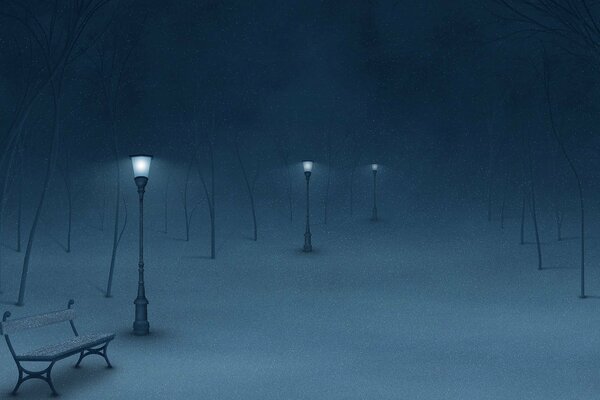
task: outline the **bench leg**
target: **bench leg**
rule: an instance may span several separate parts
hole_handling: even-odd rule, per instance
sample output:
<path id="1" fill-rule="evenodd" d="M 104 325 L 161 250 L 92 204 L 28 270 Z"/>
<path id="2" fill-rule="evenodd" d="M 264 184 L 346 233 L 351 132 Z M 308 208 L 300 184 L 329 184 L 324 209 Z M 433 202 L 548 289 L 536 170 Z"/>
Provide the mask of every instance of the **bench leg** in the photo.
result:
<path id="1" fill-rule="evenodd" d="M 14 388 L 12 392 L 12 395 L 16 395 L 19 388 L 24 381 L 23 378 L 23 372 L 21 368 L 19 368 L 19 374 L 18 381 Z"/>
<path id="2" fill-rule="evenodd" d="M 50 387 L 54 396 L 57 396 L 58 394 L 54 387 L 51 377 L 51 370 L 54 364 L 55 363 L 52 363 L 49 368 L 47 373 L 47 377 L 46 381 Z"/>
<path id="3" fill-rule="evenodd" d="M 56 362 L 52 362 L 47 368 L 41 371 L 31 371 L 26 369 L 19 365 L 18 366 L 19 372 L 19 376 L 18 381 L 13 390 L 11 395 L 16 395 L 19 388 L 20 388 L 21 384 L 28 380 L 33 379 L 39 379 L 45 381 L 49 386 L 52 392 L 52 395 L 57 396 L 58 394 L 53 384 L 51 377 L 51 371 L 55 363 Z"/>
<path id="4" fill-rule="evenodd" d="M 107 351 L 108 343 L 103 347 L 102 355 L 106 362 L 108 368 L 112 368 L 112 366 L 109 360 L 107 355 Z"/>
<path id="5" fill-rule="evenodd" d="M 78 360 L 74 367 L 78 368 L 82 360 L 86 357 L 93 354 L 99 355 L 104 358 L 107 364 L 108 368 L 112 368 L 112 366 L 107 356 L 107 350 L 108 344 L 111 342 L 108 342 L 100 348 L 96 349 L 88 349 L 84 350 L 81 352 Z"/>
<path id="6" fill-rule="evenodd" d="M 85 356 L 85 354 L 83 350 L 80 354 L 79 358 L 77 362 L 74 367 L 75 368 L 79 368 L 81 362 Z"/>

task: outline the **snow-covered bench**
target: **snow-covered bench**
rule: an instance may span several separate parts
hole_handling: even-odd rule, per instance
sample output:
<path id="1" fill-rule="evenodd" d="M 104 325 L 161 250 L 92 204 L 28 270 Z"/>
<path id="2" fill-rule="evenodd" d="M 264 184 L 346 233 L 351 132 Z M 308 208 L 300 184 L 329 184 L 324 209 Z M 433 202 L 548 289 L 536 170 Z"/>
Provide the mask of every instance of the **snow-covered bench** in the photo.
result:
<path id="1" fill-rule="evenodd" d="M 22 383 L 31 379 L 39 379 L 48 383 L 53 395 L 58 395 L 51 380 L 51 371 L 54 365 L 58 361 L 79 353 L 79 359 L 75 365 L 76 369 L 84 357 L 93 354 L 101 355 L 105 360 L 109 368 L 112 368 L 106 353 L 108 344 L 114 339 L 115 334 L 93 334 L 80 336 L 73 322 L 76 316 L 75 311 L 70 307 L 74 304 L 74 300 L 69 300 L 67 309 L 23 318 L 10 321 L 6 320 L 12 315 L 8 311 L 4 313 L 0 328 L 0 332 L 4 336 L 10 352 L 17 366 L 19 375 L 17 383 L 12 393 L 16 393 Z M 42 327 L 67 321 L 69 322 L 75 337 L 59 343 L 46 346 L 22 353 L 16 353 L 10 340 L 9 336 L 32 328 Z M 49 366 L 43 370 L 35 371 L 28 370 L 22 366 L 21 362 L 50 362 Z"/>

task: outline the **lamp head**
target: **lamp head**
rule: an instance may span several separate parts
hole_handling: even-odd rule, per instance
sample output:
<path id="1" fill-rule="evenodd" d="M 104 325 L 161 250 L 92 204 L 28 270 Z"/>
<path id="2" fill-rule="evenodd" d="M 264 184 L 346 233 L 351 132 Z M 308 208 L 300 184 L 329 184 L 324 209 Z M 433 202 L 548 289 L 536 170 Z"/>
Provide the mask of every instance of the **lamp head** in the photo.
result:
<path id="1" fill-rule="evenodd" d="M 148 179 L 150 166 L 152 161 L 153 157 L 152 155 L 140 154 L 135 155 L 129 155 L 132 162 L 133 170 L 134 174 L 134 178 L 142 177 Z"/>
<path id="2" fill-rule="evenodd" d="M 312 172 L 314 161 L 306 160 L 302 162 L 303 166 L 304 173 L 307 180 L 307 183 L 310 178 Z"/>
<path id="3" fill-rule="evenodd" d="M 310 160 L 306 160 L 302 162 L 303 166 L 304 172 L 312 172 L 314 162 Z"/>
<path id="4" fill-rule="evenodd" d="M 376 172 L 378 169 L 378 164 L 374 163 L 371 166 L 372 171 Z"/>

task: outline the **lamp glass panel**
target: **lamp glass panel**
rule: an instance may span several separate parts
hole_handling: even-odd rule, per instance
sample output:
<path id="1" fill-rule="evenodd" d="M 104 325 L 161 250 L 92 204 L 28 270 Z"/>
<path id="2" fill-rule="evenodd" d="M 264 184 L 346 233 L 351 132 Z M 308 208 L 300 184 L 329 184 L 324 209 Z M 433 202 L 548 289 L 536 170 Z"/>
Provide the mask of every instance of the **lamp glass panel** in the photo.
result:
<path id="1" fill-rule="evenodd" d="M 313 161 L 303 161 L 303 168 L 305 172 L 311 172 L 313 168 Z"/>
<path id="2" fill-rule="evenodd" d="M 132 164 L 134 173 L 134 177 L 148 177 L 152 158 L 152 156 L 146 155 L 138 155 L 136 156 L 131 156 Z"/>

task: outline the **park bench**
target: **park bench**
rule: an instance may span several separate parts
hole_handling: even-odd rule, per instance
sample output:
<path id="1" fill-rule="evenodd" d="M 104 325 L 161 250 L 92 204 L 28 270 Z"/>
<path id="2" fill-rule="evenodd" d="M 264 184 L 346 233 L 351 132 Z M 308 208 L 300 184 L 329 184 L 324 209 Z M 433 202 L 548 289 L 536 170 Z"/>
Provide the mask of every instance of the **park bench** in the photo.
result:
<path id="1" fill-rule="evenodd" d="M 109 368 L 113 368 L 106 354 L 108 345 L 114 338 L 115 334 L 92 334 L 80 336 L 73 322 L 76 315 L 72 307 L 74 300 L 69 300 L 67 309 L 41 314 L 13 320 L 7 320 L 12 315 L 8 311 L 4 313 L 0 329 L 0 333 L 4 336 L 10 352 L 18 368 L 18 381 L 12 392 L 14 396 L 21 384 L 29 379 L 39 379 L 48 383 L 53 395 L 57 395 L 51 377 L 52 367 L 58 361 L 79 353 L 79 359 L 74 368 L 79 367 L 82 359 L 91 354 L 99 355 L 104 358 Z M 29 329 L 41 327 L 67 321 L 69 322 L 75 337 L 59 343 L 46 346 L 22 353 L 16 353 L 9 336 Z M 50 364 L 44 370 L 33 371 L 22 367 L 22 362 L 49 362 Z"/>

